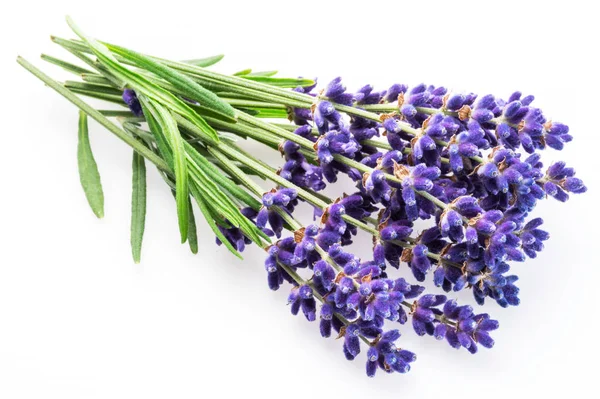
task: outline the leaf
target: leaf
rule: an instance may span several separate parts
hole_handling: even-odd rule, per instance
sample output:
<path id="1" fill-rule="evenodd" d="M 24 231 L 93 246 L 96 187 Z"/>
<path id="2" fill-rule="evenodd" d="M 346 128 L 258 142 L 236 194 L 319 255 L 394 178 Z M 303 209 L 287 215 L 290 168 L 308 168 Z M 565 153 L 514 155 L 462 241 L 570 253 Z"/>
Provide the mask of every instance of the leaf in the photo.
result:
<path id="1" fill-rule="evenodd" d="M 289 88 L 304 87 L 311 86 L 315 84 L 314 80 L 301 78 L 277 78 L 269 76 L 259 75 L 243 75 L 242 78 L 249 80 L 283 88 Z"/>
<path id="2" fill-rule="evenodd" d="M 247 74 L 247 76 L 252 77 L 257 77 L 259 76 L 270 77 L 275 75 L 279 72 L 275 70 L 272 71 L 266 71 L 254 72 Z"/>
<path id="3" fill-rule="evenodd" d="M 80 110 L 79 115 L 78 146 L 77 150 L 78 158 L 78 165 L 81 184 L 86 196 L 88 202 L 95 215 L 101 219 L 104 215 L 104 198 L 100 176 L 90 145 L 88 131 L 87 114 Z"/>
<path id="4" fill-rule="evenodd" d="M 159 152 L 171 170 L 173 170 L 173 155 L 166 138 L 163 133 L 158 123 L 149 108 L 146 98 L 142 96 L 139 98 L 141 103 L 144 115 L 149 127 L 152 134 L 153 135 Z"/>
<path id="5" fill-rule="evenodd" d="M 125 131 L 133 135 L 138 137 L 148 144 L 155 142 L 154 135 L 144 130 L 139 128 L 136 124 L 131 122 L 123 121 L 122 126 Z"/>
<path id="6" fill-rule="evenodd" d="M 45 54 L 41 54 L 41 59 L 48 62 L 58 66 L 69 72 L 79 75 L 86 73 L 92 73 L 92 72 L 84 68 L 67 62 Z"/>
<path id="7" fill-rule="evenodd" d="M 130 238 L 133 258 L 135 263 L 139 263 L 141 258 L 141 250 L 145 226 L 146 208 L 146 171 L 145 162 L 143 156 L 134 151 L 132 165 L 132 203 L 131 226 L 131 234 Z"/>
<path id="8" fill-rule="evenodd" d="M 189 205 L 189 225 L 188 238 L 188 242 L 190 249 L 193 254 L 198 254 L 198 240 L 196 223 L 192 205 L 190 200 Z"/>
<path id="9" fill-rule="evenodd" d="M 189 191 L 187 163 L 183 140 L 178 129 L 176 121 L 168 110 L 160 104 L 152 100 L 146 99 L 142 96 L 140 99 L 152 115 L 165 138 L 168 145 L 172 153 L 172 162 L 176 185 L 176 194 L 177 210 L 182 244 L 187 240 L 189 227 L 189 210 L 188 203 Z"/>
<path id="10" fill-rule="evenodd" d="M 197 126 L 178 114 L 174 114 L 173 116 L 180 127 L 184 129 L 186 133 L 188 133 L 193 136 L 194 136 L 204 142 L 212 145 L 217 144 L 212 137 L 206 134 L 206 131 L 199 128 Z"/>
<path id="11" fill-rule="evenodd" d="M 225 176 L 223 172 L 217 169 L 216 166 L 209 162 L 203 155 L 198 152 L 189 144 L 185 143 L 186 151 L 199 168 L 201 168 L 221 189 L 231 193 L 232 196 L 239 199 L 254 209 L 259 210 L 262 204 L 247 192 L 234 183 L 229 176 Z"/>
<path id="12" fill-rule="evenodd" d="M 233 76 L 240 76 L 249 75 L 252 71 L 252 69 L 246 69 L 239 71 L 233 74 Z"/>
<path id="13" fill-rule="evenodd" d="M 210 207 L 217 210 L 219 215 L 228 220 L 237 227 L 239 225 L 236 221 L 239 211 L 220 190 L 194 163 L 190 163 L 190 168 L 192 172 L 190 176 L 198 191 L 207 202 Z"/>
<path id="14" fill-rule="evenodd" d="M 253 115 L 258 118 L 277 119 L 288 119 L 289 115 L 287 110 L 278 109 L 260 108 L 254 108 L 251 110 L 257 113 Z"/>
<path id="15" fill-rule="evenodd" d="M 253 223 L 248 220 L 240 211 L 238 207 L 233 203 L 231 199 L 224 194 L 196 163 L 190 161 L 191 171 L 191 175 L 194 185 L 198 192 L 205 201 L 213 216 L 217 220 L 225 220 L 232 226 L 239 227 L 247 237 L 262 247 L 262 242 L 261 237 L 268 241 L 269 237 Z"/>
<path id="16" fill-rule="evenodd" d="M 258 115 L 261 113 L 258 111 L 253 109 L 247 108 L 241 108 L 240 106 L 239 110 L 251 116 L 258 117 Z"/>
<path id="17" fill-rule="evenodd" d="M 78 89 L 72 88 L 67 89 L 75 94 L 79 94 L 84 96 L 101 100 L 117 104 L 122 104 L 123 102 L 121 96 L 117 96 L 109 94 Z"/>
<path id="18" fill-rule="evenodd" d="M 238 258 L 243 259 L 241 255 L 225 237 L 218 227 L 215 222 L 214 217 L 211 213 L 208 207 L 202 198 L 195 185 L 191 185 L 191 191 L 205 219 L 213 232 L 222 243 Z"/>
<path id="19" fill-rule="evenodd" d="M 72 29 L 89 47 L 102 63 L 104 67 L 109 69 L 111 73 L 116 79 L 124 82 L 135 90 L 138 94 L 144 94 L 168 108 L 172 111 L 184 116 L 201 129 L 205 129 L 206 133 L 212 136 L 215 141 L 218 142 L 218 134 L 205 121 L 205 120 L 181 100 L 177 97 L 168 91 L 163 89 L 142 76 L 126 68 L 120 64 L 106 46 L 84 34 L 74 23 L 68 16 L 66 21 Z"/>
<path id="20" fill-rule="evenodd" d="M 114 53 L 119 55 L 124 58 L 133 62 L 138 66 L 162 78 L 177 88 L 188 98 L 196 101 L 205 107 L 213 110 L 234 120 L 236 119 L 236 113 L 234 109 L 212 92 L 206 89 L 186 75 L 137 52 L 113 45 L 107 45 L 107 48 Z"/>
<path id="21" fill-rule="evenodd" d="M 70 89 L 78 89 L 84 91 L 89 91 L 93 92 L 109 94 L 118 96 L 118 97 L 122 98 L 123 91 L 110 86 L 103 85 L 97 84 L 66 80 L 64 83 L 64 86 Z"/>
<path id="22" fill-rule="evenodd" d="M 208 67 L 220 62 L 224 57 L 223 53 L 218 55 L 212 56 L 199 59 L 195 59 L 183 61 L 185 63 L 193 65 L 200 67 Z"/>

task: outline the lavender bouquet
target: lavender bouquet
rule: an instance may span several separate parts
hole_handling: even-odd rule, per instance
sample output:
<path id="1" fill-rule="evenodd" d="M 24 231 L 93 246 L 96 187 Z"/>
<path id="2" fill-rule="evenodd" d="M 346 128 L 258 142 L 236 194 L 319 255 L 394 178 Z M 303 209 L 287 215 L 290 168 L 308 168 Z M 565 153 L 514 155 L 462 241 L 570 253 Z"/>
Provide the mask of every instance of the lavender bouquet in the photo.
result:
<path id="1" fill-rule="evenodd" d="M 394 327 L 410 322 L 419 336 L 428 335 L 473 353 L 495 345 L 490 333 L 498 328 L 498 321 L 468 305 L 461 305 L 444 295 L 425 292 L 425 287 L 393 276 L 396 268 L 409 267 L 417 283 L 429 278 L 446 293 L 471 290 L 477 306 L 490 299 L 502 307 L 519 305 L 519 290 L 509 264 L 536 257 L 550 235 L 541 229 L 542 219 L 529 217 L 537 202 L 550 196 L 564 203 L 571 193 L 583 193 L 587 189 L 572 168 L 559 161 L 544 169 L 539 152 L 549 147 L 560 151 L 572 138 L 566 125 L 548 120 L 532 103 L 534 98 L 517 92 L 505 100 L 489 95 L 454 93 L 440 86 L 394 84 L 381 92 L 368 85 L 350 93 L 338 77 L 319 90 L 312 79 L 275 77 L 276 72 L 241 71 L 231 76 L 206 69 L 220 60 L 222 56 L 179 62 L 148 56 L 86 36 L 68 17 L 67 21 L 79 40 L 51 38 L 85 64 L 86 68 L 43 54 L 42 59 L 73 73 L 83 81 L 57 82 L 20 57 L 17 62 L 80 109 L 78 158 L 81 182 L 92 211 L 99 217 L 104 215 L 102 186 L 88 137 L 87 117 L 92 118 L 133 148 L 131 244 L 134 261 L 140 261 L 146 206 L 146 161 L 154 165 L 174 194 L 181 240 L 196 254 L 198 247 L 193 201 L 216 236 L 217 242 L 239 257 L 246 245 L 255 244 L 266 251 L 266 278 L 269 289 L 276 290 L 287 283 L 291 287 L 288 301 L 293 315 L 301 312 L 308 321 L 319 321 L 321 336 L 343 338 L 343 354 L 353 361 L 362 349 L 367 352 L 366 373 L 373 377 L 378 368 L 388 373 L 409 371 L 416 354 L 397 345 L 401 333 Z M 239 139 L 252 139 L 280 153 L 286 162 L 271 166 L 238 146 Z M 355 193 L 339 192 L 334 199 L 321 192 L 344 174 L 355 183 Z M 361 259 L 350 251 L 359 229 L 373 238 L 356 244 L 372 246 L 372 257 Z M 294 211 L 301 201 L 313 207 L 315 217 L 308 223 L 300 222 Z M 120 110 L 96 110 L 79 97 L 91 97 L 124 107 Z M 252 176 L 271 182 L 269 189 L 262 188 Z M 430 220 L 429 228 L 418 229 L 414 223 Z"/>

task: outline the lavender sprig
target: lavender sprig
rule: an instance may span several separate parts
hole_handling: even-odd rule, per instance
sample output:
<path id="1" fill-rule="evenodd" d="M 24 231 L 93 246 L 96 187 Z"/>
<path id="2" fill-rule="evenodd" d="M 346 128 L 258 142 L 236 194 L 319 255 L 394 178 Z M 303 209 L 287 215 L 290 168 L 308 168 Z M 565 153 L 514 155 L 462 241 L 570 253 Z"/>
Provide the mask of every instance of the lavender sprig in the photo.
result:
<path id="1" fill-rule="evenodd" d="M 190 198 L 194 199 L 220 243 L 237 255 L 253 242 L 266 251 L 267 286 L 276 291 L 286 282 L 292 286 L 288 300 L 291 311 L 319 324 L 321 336 L 339 335 L 346 358 L 353 361 L 367 345 L 366 375 L 373 376 L 378 368 L 388 372 L 407 372 L 416 358 L 413 352 L 396 347 L 400 331 L 384 329 L 384 321 L 412 324 L 415 333 L 445 340 L 453 347 L 476 353 L 479 347 L 492 348 L 490 332 L 498 328 L 498 322 L 442 295 L 426 293 L 424 287 L 389 275 L 405 263 L 419 283 L 429 277 L 446 292 L 471 289 L 477 305 L 490 298 L 503 307 L 519 305 L 517 276 L 509 273 L 512 263 L 535 257 L 549 236 L 541 227 L 543 220 L 529 217 L 538 201 L 550 195 L 562 202 L 587 189 L 573 169 L 558 161 L 544 171 L 540 151 L 549 148 L 560 150 L 573 139 L 566 125 L 548 120 L 539 108 L 532 106 L 533 97 L 514 92 L 508 99 L 449 92 L 445 87 L 394 84 L 386 91 L 376 91 L 369 84 L 351 93 L 338 77 L 318 92 L 314 80 L 279 78 L 270 73 L 239 72 L 230 77 L 204 68 L 220 60 L 220 56 L 194 62 L 177 62 L 144 55 L 88 37 L 69 20 L 69 24 L 82 41 L 52 38 L 96 72 L 45 55 L 44 59 L 78 75 L 83 74 L 84 83 L 68 81 L 62 86 L 19 57 L 19 63 L 132 147 L 137 153 L 137 164 L 144 158 L 155 164 L 176 197 L 181 238 L 189 238 L 192 251 L 197 247 Z M 240 149 L 227 134 L 254 139 L 283 154 L 283 164 L 273 167 Z M 364 261 L 350 251 L 359 229 L 372 235 L 373 255 Z M 356 191 L 331 199 L 320 192 L 344 175 L 355 181 Z M 96 111 L 74 94 L 88 96 L 125 106 L 129 111 Z M 294 212 L 300 201 L 312 205 L 317 223 L 301 223 Z M 142 239 L 139 228 L 132 225 L 132 243 L 137 260 Z M 248 176 L 256 175 L 276 184 L 265 190 Z M 134 204 L 134 223 L 143 223 L 145 209 Z M 414 226 L 418 220 L 431 220 L 431 227 L 417 233 Z M 264 118 L 287 118 L 298 126 L 275 123 Z M 106 117 L 118 117 L 122 128 L 111 122 Z M 100 186 L 99 178 L 85 184 Z"/>

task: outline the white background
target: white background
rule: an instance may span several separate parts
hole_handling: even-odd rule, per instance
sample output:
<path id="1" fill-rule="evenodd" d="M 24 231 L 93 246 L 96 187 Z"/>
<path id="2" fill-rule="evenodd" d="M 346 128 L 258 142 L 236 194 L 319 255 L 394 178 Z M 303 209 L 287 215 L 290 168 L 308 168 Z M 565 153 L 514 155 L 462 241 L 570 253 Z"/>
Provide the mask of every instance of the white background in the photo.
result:
<path id="1" fill-rule="evenodd" d="M 598 162 L 599 156 L 598 23 L 586 2 L 472 2 L 360 2 L 292 2 L 168 1 L 137 6 L 134 1 L 57 1 L 18 1 L 2 6 L 1 28 L 0 237 L 0 398 L 198 398 L 250 397 L 321 398 L 473 397 L 500 398 L 567 394 L 574 396 L 597 390 L 599 249 L 598 240 Z M 69 14 L 91 35 L 160 56 L 182 59 L 225 53 L 227 57 L 218 70 L 230 72 L 246 68 L 277 69 L 288 75 L 320 76 L 324 81 L 340 74 L 353 90 L 369 82 L 381 90 L 396 82 L 441 84 L 454 89 L 507 96 L 516 89 L 537 95 L 536 103 L 552 118 L 570 124 L 575 140 L 561 153 L 549 150 L 545 162 L 563 159 L 576 168 L 590 190 L 563 205 L 551 199 L 540 204 L 534 215 L 544 217 L 552 238 L 539 258 L 515 265 L 523 302 L 518 308 L 502 309 L 491 304 L 485 309 L 501 322 L 494 348 L 473 356 L 427 337 L 419 338 L 405 325 L 401 344 L 419 354 L 410 375 L 383 375 L 371 380 L 364 376 L 364 354 L 351 364 L 343 358 L 340 341 L 320 339 L 317 325 L 290 316 L 285 293 L 268 291 L 261 250 L 250 249 L 242 263 L 215 246 L 209 229 L 200 222 L 200 255 L 194 257 L 178 241 L 174 202 L 153 169 L 149 173 L 148 216 L 142 264 L 134 265 L 129 256 L 130 150 L 96 124 L 91 122 L 91 140 L 104 184 L 106 217 L 99 222 L 92 214 L 81 191 L 76 168 L 76 109 L 19 67 L 14 60 L 19 53 L 57 78 L 67 78 L 63 72 L 39 59 L 39 53 L 70 57 L 47 39 L 50 34 L 70 36 L 63 15 Z M 469 303 L 470 293 L 458 296 Z"/>

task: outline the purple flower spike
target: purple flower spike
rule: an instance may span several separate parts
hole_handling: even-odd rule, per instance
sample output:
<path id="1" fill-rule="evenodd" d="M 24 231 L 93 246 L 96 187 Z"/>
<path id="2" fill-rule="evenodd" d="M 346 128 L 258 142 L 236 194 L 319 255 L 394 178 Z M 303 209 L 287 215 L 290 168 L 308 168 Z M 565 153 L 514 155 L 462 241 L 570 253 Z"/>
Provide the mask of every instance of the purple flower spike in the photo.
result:
<path id="1" fill-rule="evenodd" d="M 400 337 L 400 333 L 396 330 L 392 330 L 383 334 L 375 345 L 369 348 L 367 355 L 366 373 L 370 377 L 374 377 L 378 367 L 388 373 L 396 372 L 405 373 L 410 370 L 410 364 L 416 360 L 416 355 L 410 351 L 397 348 L 395 343 Z"/>
<path id="2" fill-rule="evenodd" d="M 387 241 L 398 240 L 402 240 L 407 237 L 412 233 L 412 228 L 401 223 L 392 223 L 383 228 L 380 232 L 380 238 Z"/>
<path id="3" fill-rule="evenodd" d="M 556 162 L 548 168 L 544 179 L 542 179 L 543 184 L 543 188 L 546 194 L 562 202 L 568 201 L 569 197 L 568 193 L 573 193 L 577 194 L 586 192 L 587 188 L 584 184 L 582 180 L 574 177 L 576 171 L 572 168 L 568 168 L 564 162 Z"/>
<path id="4" fill-rule="evenodd" d="M 422 244 L 419 244 L 412 248 L 411 255 L 410 266 L 413 274 L 417 280 L 421 282 L 425 280 L 425 276 L 429 271 L 431 267 L 431 263 L 428 256 L 429 250 L 427 246 Z"/>
<path id="5" fill-rule="evenodd" d="M 379 203 L 387 203 L 390 201 L 392 192 L 391 188 L 387 182 L 384 173 L 380 170 L 375 170 L 374 172 L 366 176 L 363 183 L 364 188 L 374 202 Z"/>
<path id="6" fill-rule="evenodd" d="M 477 343 L 486 348 L 491 348 L 494 343 L 493 339 L 489 336 L 489 332 L 497 329 L 499 325 L 497 321 L 490 319 L 489 315 L 485 314 L 474 315 L 472 307 L 468 306 L 460 306 L 454 301 L 449 301 L 444 305 L 443 312 L 443 316 L 447 319 L 455 323 L 446 327 L 445 336 L 448 342 L 452 347 L 457 348 L 463 347 L 473 354 L 478 351 Z"/>
<path id="7" fill-rule="evenodd" d="M 346 89 L 345 85 L 343 85 L 341 77 L 337 77 L 329 83 L 325 91 L 325 96 L 335 103 L 341 104 L 349 106 L 353 104 L 354 100 L 354 96 L 350 93 L 346 93 Z"/>
<path id="8" fill-rule="evenodd" d="M 294 189 L 288 188 L 284 188 L 273 192 L 268 193 L 263 196 L 263 205 L 266 207 L 277 206 L 281 206 L 285 207 L 289 205 L 291 201 L 297 199 L 297 191 Z"/>
<path id="9" fill-rule="evenodd" d="M 455 242 L 461 242 L 464 237 L 464 230 L 462 216 L 457 212 L 453 210 L 449 210 L 443 213 L 440 219 L 440 230 L 443 236 L 448 237 Z"/>
<path id="10" fill-rule="evenodd" d="M 436 321 L 436 316 L 440 311 L 434 308 L 446 302 L 446 297 L 443 295 L 424 295 L 415 302 L 411 311 L 413 328 L 418 335 L 422 336 L 426 334 L 433 335 L 435 328 L 434 321 Z"/>
<path id="11" fill-rule="evenodd" d="M 360 334 L 360 330 L 358 326 L 354 324 L 351 324 L 347 326 L 345 333 L 344 346 L 344 350 L 351 354 L 355 358 L 360 352 L 360 342 L 359 338 Z"/>
<path id="12" fill-rule="evenodd" d="M 293 288 L 288 297 L 288 303 L 291 307 L 291 311 L 293 315 L 297 315 L 300 308 L 308 321 L 314 321 L 316 318 L 316 303 L 313 294 L 312 289 L 307 285 L 301 285 L 303 286 Z"/>
<path id="13" fill-rule="evenodd" d="M 388 102 L 394 102 L 398 101 L 398 97 L 402 94 L 407 93 L 405 92 L 409 89 L 406 85 L 400 84 L 393 84 L 388 90 L 385 96 L 385 101 Z"/>
<path id="14" fill-rule="evenodd" d="M 331 333 L 333 313 L 333 309 L 331 305 L 327 303 L 322 305 L 320 315 L 320 332 L 322 337 L 330 337 Z"/>
<path id="15" fill-rule="evenodd" d="M 452 95 L 448 100 L 446 104 L 446 108 L 450 111 L 457 111 L 465 105 L 466 101 L 466 96 L 462 94 L 455 94 L 457 95 Z"/>

